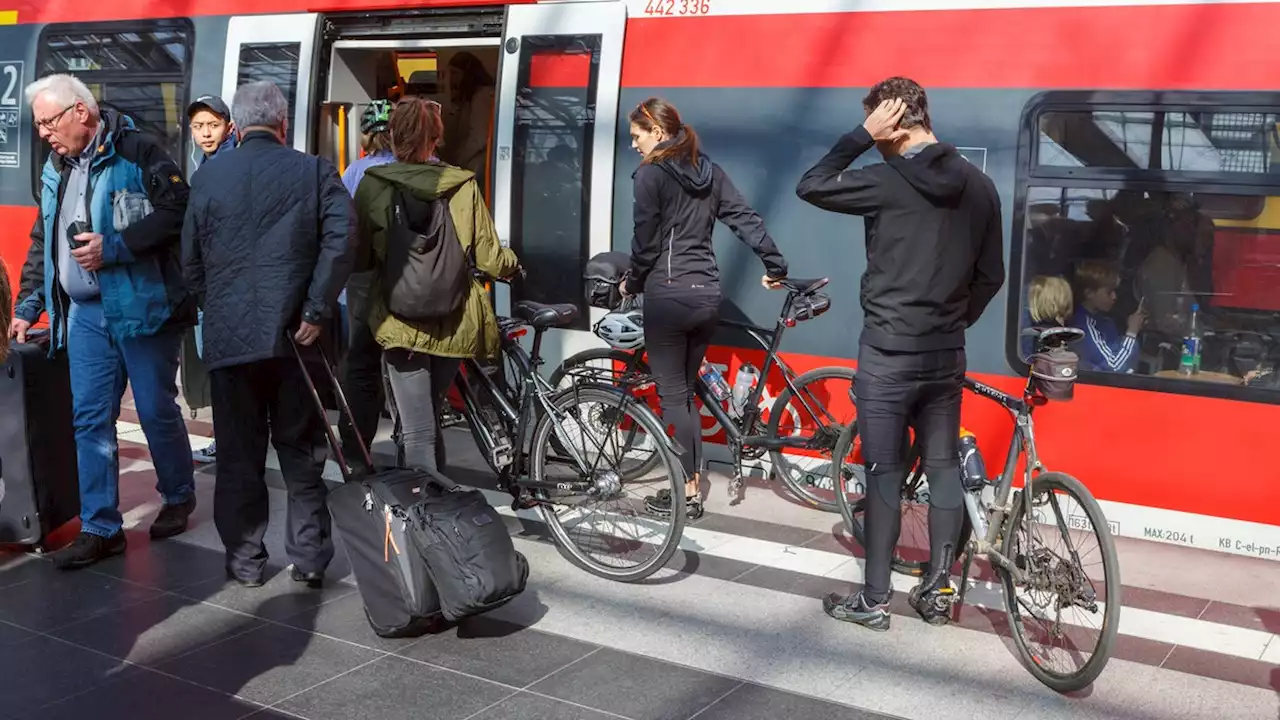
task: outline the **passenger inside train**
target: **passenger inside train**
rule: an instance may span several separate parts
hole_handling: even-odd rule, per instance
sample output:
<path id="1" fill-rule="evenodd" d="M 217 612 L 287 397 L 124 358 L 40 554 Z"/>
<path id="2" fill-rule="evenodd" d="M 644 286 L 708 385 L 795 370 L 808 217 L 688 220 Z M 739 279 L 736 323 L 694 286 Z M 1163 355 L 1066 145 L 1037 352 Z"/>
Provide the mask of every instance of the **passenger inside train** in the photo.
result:
<path id="1" fill-rule="evenodd" d="M 1274 369 L 1280 361 L 1280 326 L 1273 320 L 1280 303 L 1266 288 L 1274 285 L 1276 264 L 1262 250 L 1268 236 L 1280 231 L 1280 198 L 1202 192 L 1162 192 L 1112 187 L 1030 187 L 1027 200 L 1023 308 L 1028 308 L 1042 278 L 1058 278 L 1070 284 L 1076 303 L 1072 321 L 1090 340 L 1082 349 L 1095 359 L 1082 369 L 1279 389 Z M 1047 112 L 1042 118 L 1038 164 L 1052 168 L 1163 169 L 1209 173 L 1274 171 L 1276 116 L 1238 113 Z M 1032 324 L 1024 314 L 1023 328 Z"/>

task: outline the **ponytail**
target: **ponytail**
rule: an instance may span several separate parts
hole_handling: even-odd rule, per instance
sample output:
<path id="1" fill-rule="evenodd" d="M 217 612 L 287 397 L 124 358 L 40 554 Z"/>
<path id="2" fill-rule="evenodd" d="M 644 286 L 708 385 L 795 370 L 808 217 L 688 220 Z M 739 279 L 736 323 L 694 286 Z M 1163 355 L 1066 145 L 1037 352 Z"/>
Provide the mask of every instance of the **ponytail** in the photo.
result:
<path id="1" fill-rule="evenodd" d="M 697 134 L 692 127 L 683 123 L 675 106 L 661 98 L 651 97 L 637 106 L 630 115 L 629 120 L 650 132 L 655 128 L 661 128 L 668 139 L 642 161 L 648 163 L 676 160 L 683 160 L 695 165 L 699 151 L 699 142 Z"/>

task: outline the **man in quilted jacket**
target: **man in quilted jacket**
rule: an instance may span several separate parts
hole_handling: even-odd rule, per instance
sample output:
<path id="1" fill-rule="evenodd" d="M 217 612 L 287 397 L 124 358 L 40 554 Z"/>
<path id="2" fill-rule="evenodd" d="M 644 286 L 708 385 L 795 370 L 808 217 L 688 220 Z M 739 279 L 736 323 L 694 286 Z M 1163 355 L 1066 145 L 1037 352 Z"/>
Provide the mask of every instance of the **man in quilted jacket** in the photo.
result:
<path id="1" fill-rule="evenodd" d="M 117 422 L 127 381 L 148 443 L 163 504 L 150 530 L 153 539 L 184 533 L 195 504 L 191 449 L 177 400 L 176 378 L 182 334 L 195 323 L 196 306 L 183 281 L 180 263 L 180 231 L 189 191 L 176 163 L 159 143 L 136 129 L 131 118 L 101 107 L 85 85 L 73 76 L 57 74 L 41 78 L 25 90 L 40 137 L 53 148 L 42 172 L 40 213 L 33 231 L 12 331 L 19 343 L 44 312 L 50 317 L 50 354 L 68 353 L 80 491 L 80 533 L 73 543 L 54 554 L 54 562 L 65 570 L 86 567 L 125 550 L 126 541 L 119 510 Z"/>
<path id="2" fill-rule="evenodd" d="M 305 355 L 313 358 L 318 339 L 336 317 L 337 299 L 354 263 L 355 231 L 351 199 L 331 162 L 288 147 L 288 104 L 278 86 L 262 81 L 240 87 L 232 100 L 232 114 L 239 140 L 238 149 L 195 173 L 183 234 L 183 256 L 187 278 L 203 309 L 203 360 L 210 373 L 215 435 L 219 440 L 213 517 L 226 550 L 228 577 L 249 588 L 263 584 L 268 554 L 263 540 L 270 512 L 264 474 L 268 437 L 275 448 L 288 495 L 286 545 L 293 580 L 318 588 L 334 552 L 324 481 L 324 423 L 290 343 L 295 341 Z"/>

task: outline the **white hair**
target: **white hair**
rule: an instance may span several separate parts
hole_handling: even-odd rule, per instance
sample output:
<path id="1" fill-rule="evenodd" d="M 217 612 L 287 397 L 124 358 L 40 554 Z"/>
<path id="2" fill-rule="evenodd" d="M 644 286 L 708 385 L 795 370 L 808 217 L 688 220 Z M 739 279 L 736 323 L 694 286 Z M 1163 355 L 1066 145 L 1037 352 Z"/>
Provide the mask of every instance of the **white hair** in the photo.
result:
<path id="1" fill-rule="evenodd" d="M 236 127 L 242 130 L 252 127 L 282 128 L 289 113 L 288 104 L 281 90 L 274 83 L 259 81 L 240 86 L 234 94 L 232 106 L 232 118 Z"/>
<path id="2" fill-rule="evenodd" d="M 69 107 L 78 101 L 85 105 L 93 116 L 98 114 L 98 104 L 96 99 L 83 82 L 74 76 L 67 74 L 52 74 L 35 81 L 25 88 L 25 95 L 29 106 L 42 94 L 48 94 L 54 102 L 63 107 Z"/>

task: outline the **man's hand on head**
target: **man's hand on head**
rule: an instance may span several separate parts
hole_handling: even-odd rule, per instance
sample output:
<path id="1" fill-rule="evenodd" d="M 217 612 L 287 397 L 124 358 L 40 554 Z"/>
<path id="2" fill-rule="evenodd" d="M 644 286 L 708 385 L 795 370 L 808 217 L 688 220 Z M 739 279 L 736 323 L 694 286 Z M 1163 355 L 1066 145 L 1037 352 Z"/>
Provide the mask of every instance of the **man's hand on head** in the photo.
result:
<path id="1" fill-rule="evenodd" d="M 904 116 L 907 109 L 906 103 L 901 98 L 893 98 L 882 102 L 864 121 L 863 126 L 875 141 L 880 142 L 884 141 L 893 142 L 903 139 L 909 135 L 908 130 L 898 128 L 898 124 Z"/>

